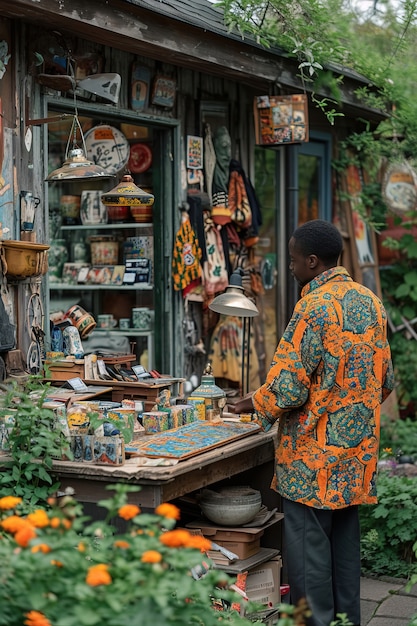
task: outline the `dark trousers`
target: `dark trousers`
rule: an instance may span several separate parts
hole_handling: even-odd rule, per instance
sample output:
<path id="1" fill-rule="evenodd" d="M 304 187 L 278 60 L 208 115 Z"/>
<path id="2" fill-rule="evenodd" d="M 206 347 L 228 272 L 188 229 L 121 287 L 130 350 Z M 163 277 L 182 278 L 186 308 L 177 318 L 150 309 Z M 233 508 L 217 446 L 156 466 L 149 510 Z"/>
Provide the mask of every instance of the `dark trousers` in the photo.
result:
<path id="1" fill-rule="evenodd" d="M 291 603 L 296 604 L 301 598 L 305 598 L 313 616 L 307 621 L 308 626 L 329 626 L 338 614 L 345 613 L 353 624 L 360 625 L 360 530 L 358 510 L 357 506 L 336 510 L 320 510 L 282 498 L 284 517 L 284 532 L 283 557 L 287 568 L 290 591 Z"/>

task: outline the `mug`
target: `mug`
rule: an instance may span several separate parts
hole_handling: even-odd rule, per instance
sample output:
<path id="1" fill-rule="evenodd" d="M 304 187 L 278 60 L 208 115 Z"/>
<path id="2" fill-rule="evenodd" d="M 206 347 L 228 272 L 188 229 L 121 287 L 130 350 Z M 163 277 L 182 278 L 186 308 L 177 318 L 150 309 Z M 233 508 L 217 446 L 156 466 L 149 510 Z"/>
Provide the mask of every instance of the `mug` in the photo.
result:
<path id="1" fill-rule="evenodd" d="M 99 314 L 97 317 L 98 328 L 105 329 L 109 329 L 114 328 L 117 324 L 117 320 L 115 320 L 111 314 Z"/>
<path id="2" fill-rule="evenodd" d="M 145 331 L 150 330 L 152 326 L 153 318 L 154 311 L 146 307 L 132 308 L 132 319 L 133 327 L 137 329 Z"/>
<path id="3" fill-rule="evenodd" d="M 129 330 L 130 328 L 130 318 L 120 318 L 119 323 L 119 328 L 122 330 Z"/>
<path id="4" fill-rule="evenodd" d="M 35 210 L 40 203 L 40 198 L 33 196 L 32 192 L 26 191 L 20 191 L 20 203 L 21 225 L 23 231 L 33 231 L 34 225 Z"/>

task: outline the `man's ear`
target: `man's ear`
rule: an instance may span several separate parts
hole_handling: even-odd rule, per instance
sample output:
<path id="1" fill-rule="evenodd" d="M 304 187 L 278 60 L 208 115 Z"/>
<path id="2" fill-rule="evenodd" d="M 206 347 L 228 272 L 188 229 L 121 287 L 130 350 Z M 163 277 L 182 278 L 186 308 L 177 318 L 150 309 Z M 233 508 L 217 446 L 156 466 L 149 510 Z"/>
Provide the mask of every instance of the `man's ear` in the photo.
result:
<path id="1" fill-rule="evenodd" d="M 310 269 L 315 269 L 319 263 L 319 260 L 317 256 L 312 254 L 308 256 L 308 265 Z"/>

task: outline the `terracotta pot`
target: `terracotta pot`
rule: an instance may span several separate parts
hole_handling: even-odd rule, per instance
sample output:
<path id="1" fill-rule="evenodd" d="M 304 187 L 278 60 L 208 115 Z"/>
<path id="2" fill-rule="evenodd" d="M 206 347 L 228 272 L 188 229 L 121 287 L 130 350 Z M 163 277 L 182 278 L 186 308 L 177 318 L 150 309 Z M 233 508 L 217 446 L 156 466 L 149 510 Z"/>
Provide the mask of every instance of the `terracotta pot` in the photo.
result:
<path id="1" fill-rule="evenodd" d="M 130 213 L 129 206 L 117 206 L 107 205 L 107 211 L 108 217 L 111 222 L 124 222 L 128 221 L 130 217 Z"/>

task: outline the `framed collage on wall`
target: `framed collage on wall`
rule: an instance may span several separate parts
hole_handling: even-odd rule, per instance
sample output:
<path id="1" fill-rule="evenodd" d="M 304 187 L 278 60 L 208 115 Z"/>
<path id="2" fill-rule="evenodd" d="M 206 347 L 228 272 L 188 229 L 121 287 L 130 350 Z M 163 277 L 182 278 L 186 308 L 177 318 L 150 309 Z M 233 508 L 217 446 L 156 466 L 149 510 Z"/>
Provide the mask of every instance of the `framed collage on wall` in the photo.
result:
<path id="1" fill-rule="evenodd" d="M 295 94 L 286 96 L 257 96 L 254 100 L 254 116 L 256 144 L 262 146 L 267 146 L 294 143 L 306 142 L 309 140 L 308 117 L 308 110 L 307 97 L 303 94 Z"/>

